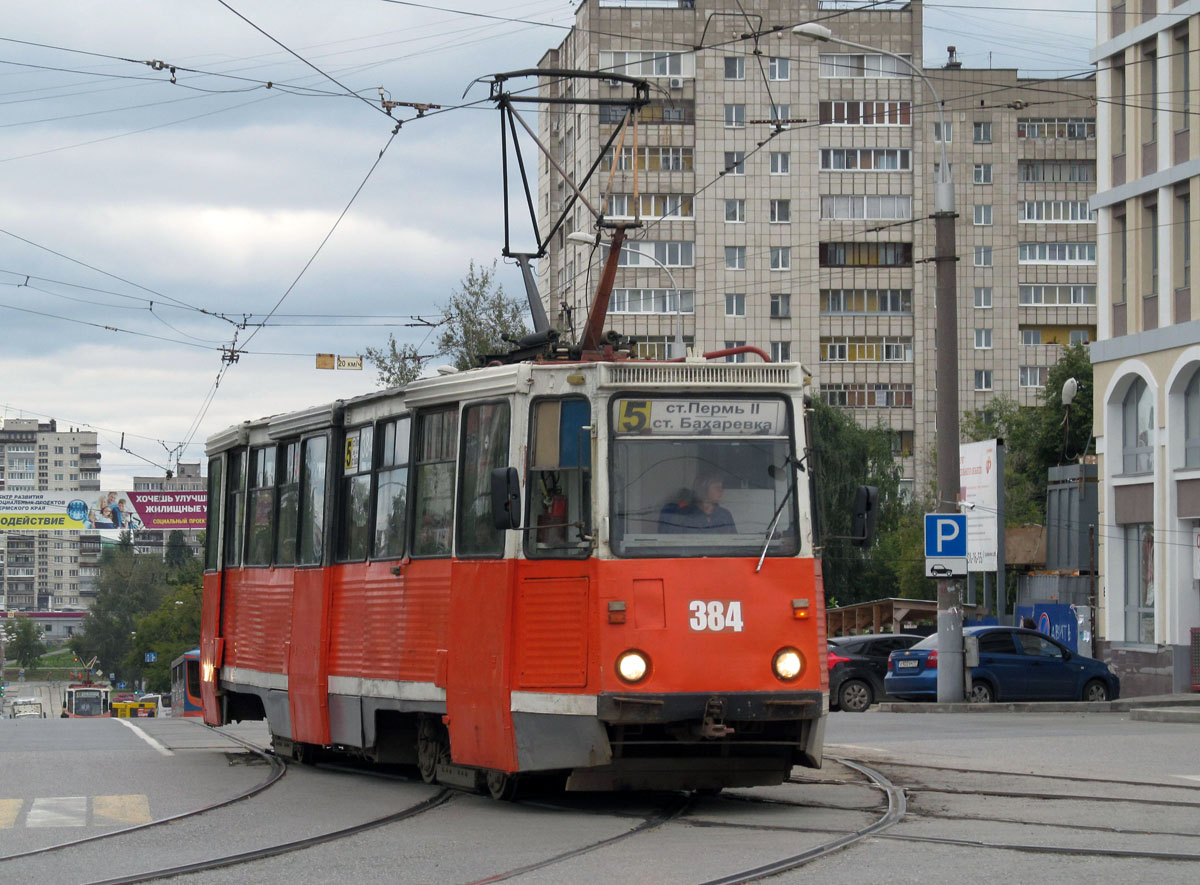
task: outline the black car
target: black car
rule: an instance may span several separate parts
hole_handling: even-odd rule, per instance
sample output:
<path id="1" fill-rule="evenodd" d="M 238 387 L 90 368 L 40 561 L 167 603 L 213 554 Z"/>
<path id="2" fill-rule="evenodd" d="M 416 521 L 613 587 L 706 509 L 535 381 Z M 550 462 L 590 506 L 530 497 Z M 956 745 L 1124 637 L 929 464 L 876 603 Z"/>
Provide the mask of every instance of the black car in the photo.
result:
<path id="1" fill-rule="evenodd" d="M 828 661 L 831 710 L 840 709 L 849 712 L 862 712 L 886 694 L 884 684 L 889 654 L 893 651 L 906 649 L 922 640 L 923 636 L 906 634 L 881 634 L 877 635 L 832 637 L 828 638 Z"/>

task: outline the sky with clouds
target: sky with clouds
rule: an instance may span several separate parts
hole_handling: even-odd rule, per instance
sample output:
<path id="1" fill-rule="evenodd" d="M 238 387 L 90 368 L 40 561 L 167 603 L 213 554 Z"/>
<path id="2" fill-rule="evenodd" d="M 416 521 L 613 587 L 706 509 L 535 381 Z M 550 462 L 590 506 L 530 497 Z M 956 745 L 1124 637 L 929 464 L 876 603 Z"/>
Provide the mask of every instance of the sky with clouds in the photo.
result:
<path id="1" fill-rule="evenodd" d="M 95 429 L 100 441 L 103 486 L 116 489 L 134 475 L 157 474 L 170 460 L 202 461 L 205 437 L 239 421 L 362 393 L 377 385 L 374 371 L 316 371 L 316 352 L 354 355 L 395 337 L 429 352 L 437 331 L 414 323 L 433 319 L 472 261 L 489 266 L 503 247 L 498 117 L 485 99 L 486 86 L 468 87 L 477 76 L 529 67 L 564 37 L 576 4 L 561 0 L 504 3 L 458 0 L 443 5 L 367 0 L 121 0 L 6 0 L 0 35 L 0 417 L 56 418 L 60 427 Z M 1033 77 L 1084 71 L 1095 30 L 1092 0 L 961 0 L 925 6 L 925 61 L 940 65 L 952 43 L 967 67 L 1018 67 Z M 417 119 L 408 107 L 382 113 L 379 88 L 392 100 L 443 105 L 446 110 Z M 498 273 L 508 294 L 524 295 L 517 269 L 501 262 Z M 527 247 L 523 228 L 514 227 L 514 249 Z M 222 362 L 236 335 L 238 362 Z M 1027 27 L 1035 7 L 1039 29 Z"/>

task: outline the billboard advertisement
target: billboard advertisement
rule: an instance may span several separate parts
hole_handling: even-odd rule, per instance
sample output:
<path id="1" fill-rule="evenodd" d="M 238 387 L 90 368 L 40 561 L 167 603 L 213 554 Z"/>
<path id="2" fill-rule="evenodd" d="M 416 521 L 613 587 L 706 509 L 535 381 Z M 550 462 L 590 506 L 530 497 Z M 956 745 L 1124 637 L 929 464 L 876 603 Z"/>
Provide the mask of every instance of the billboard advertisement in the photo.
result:
<path id="1" fill-rule="evenodd" d="M 85 492 L 73 491 L 37 492 L 29 491 L 0 491 L 0 532 L 75 531 L 110 530 L 191 531 L 205 529 L 207 493 L 203 491 L 150 491 L 110 490 Z"/>
<path id="2" fill-rule="evenodd" d="M 967 550 L 968 570 L 975 572 L 994 572 L 998 566 L 998 480 L 997 441 L 993 440 L 960 444 L 960 501 L 967 505 Z"/>

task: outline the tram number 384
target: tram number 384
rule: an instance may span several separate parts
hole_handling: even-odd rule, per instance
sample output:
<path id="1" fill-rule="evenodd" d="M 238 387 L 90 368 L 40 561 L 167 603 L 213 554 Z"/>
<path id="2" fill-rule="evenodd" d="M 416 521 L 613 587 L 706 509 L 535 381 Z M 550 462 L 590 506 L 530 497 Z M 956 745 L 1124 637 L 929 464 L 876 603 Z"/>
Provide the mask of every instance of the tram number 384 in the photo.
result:
<path id="1" fill-rule="evenodd" d="M 695 631 L 724 631 L 741 632 L 743 628 L 741 605 L 740 601 L 712 601 L 694 600 L 689 603 L 690 616 L 689 627 Z"/>

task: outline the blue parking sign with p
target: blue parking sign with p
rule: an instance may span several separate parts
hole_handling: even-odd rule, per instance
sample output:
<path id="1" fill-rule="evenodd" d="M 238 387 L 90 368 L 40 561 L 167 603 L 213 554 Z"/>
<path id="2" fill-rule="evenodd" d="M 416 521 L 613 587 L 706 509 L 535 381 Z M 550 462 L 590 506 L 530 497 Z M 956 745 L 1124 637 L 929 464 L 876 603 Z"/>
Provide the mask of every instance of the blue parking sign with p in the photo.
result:
<path id="1" fill-rule="evenodd" d="M 927 558 L 967 557 L 967 518 L 965 514 L 948 514 L 925 514 L 925 554 Z"/>

